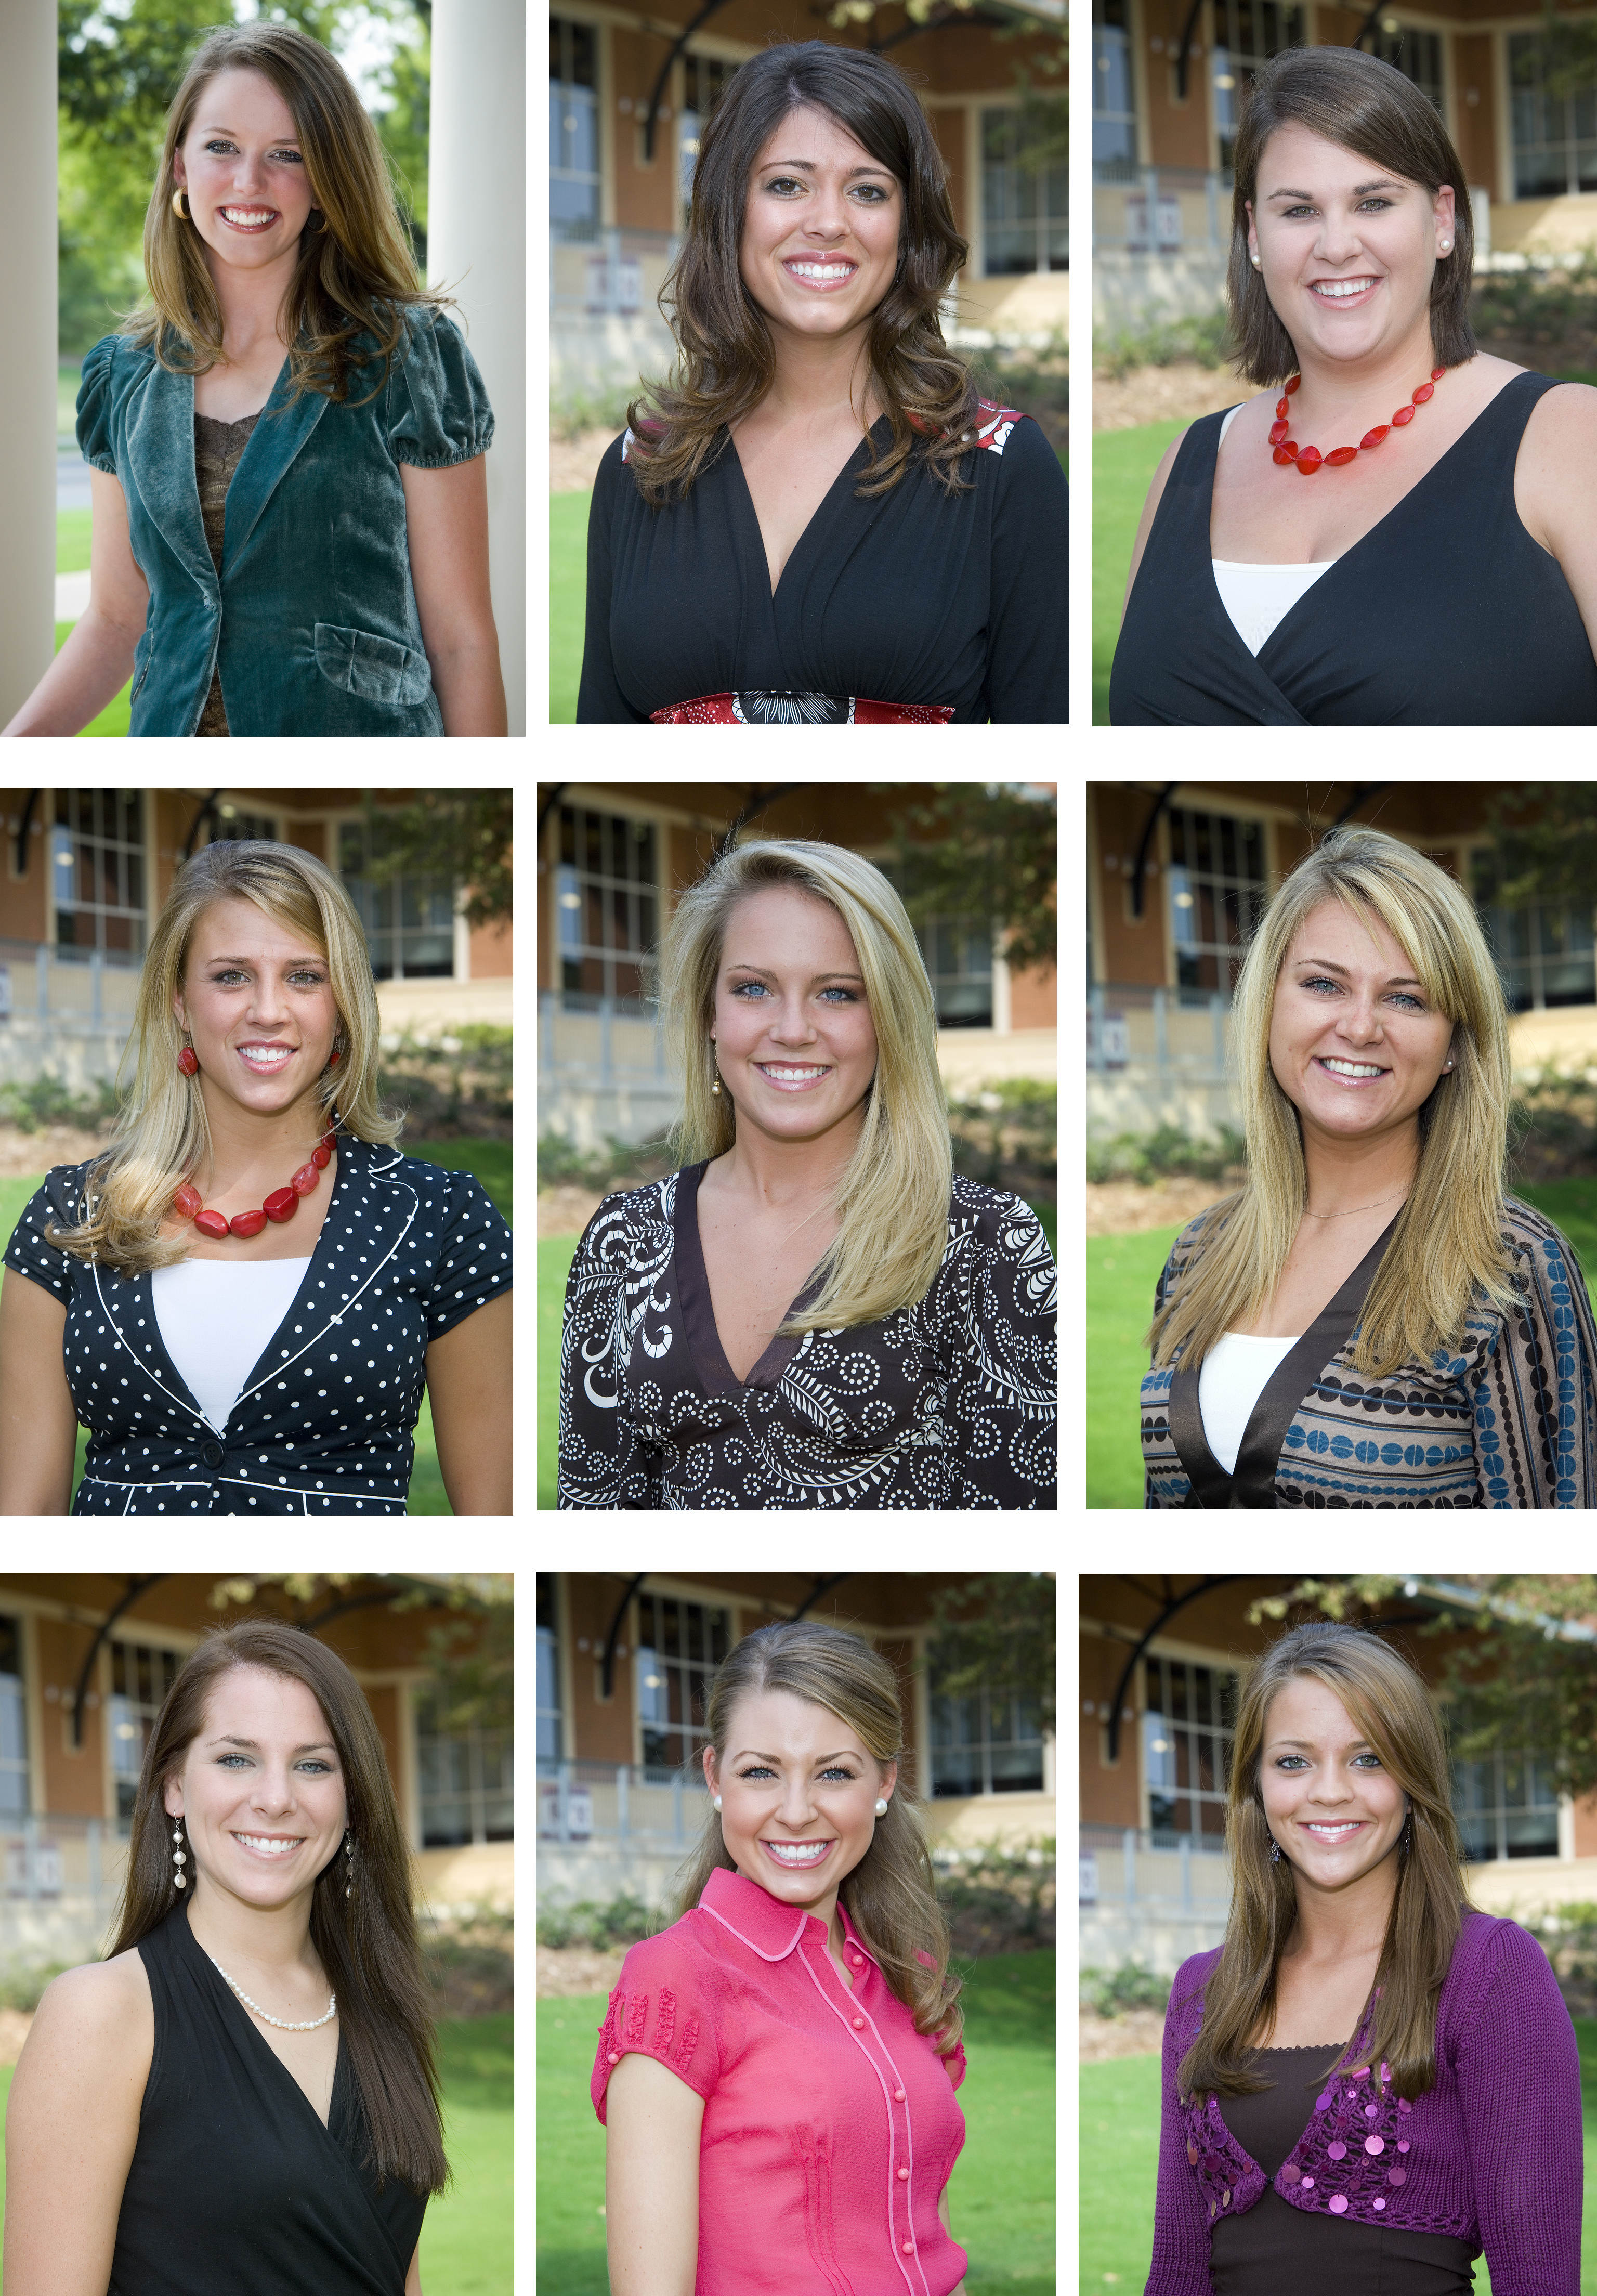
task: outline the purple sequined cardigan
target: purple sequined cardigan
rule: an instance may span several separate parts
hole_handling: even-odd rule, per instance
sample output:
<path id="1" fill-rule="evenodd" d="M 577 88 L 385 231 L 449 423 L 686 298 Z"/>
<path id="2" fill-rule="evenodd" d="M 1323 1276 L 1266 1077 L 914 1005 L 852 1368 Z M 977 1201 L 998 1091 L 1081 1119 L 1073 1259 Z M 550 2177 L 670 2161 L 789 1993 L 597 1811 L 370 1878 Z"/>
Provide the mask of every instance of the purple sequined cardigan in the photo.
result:
<path id="1" fill-rule="evenodd" d="M 1462 2239 L 1485 2252 L 1495 2296 L 1579 2296 L 1583 2175 L 1580 2068 L 1572 2024 L 1549 1964 L 1536 1941 L 1511 1921 L 1468 1913 L 1437 2005 L 1437 2085 L 1413 2103 L 1379 2093 L 1369 2071 L 1330 2079 L 1316 2099 L 1303 2136 L 1274 2178 L 1274 2190 L 1293 2208 Z M 1253 2208 L 1267 2179 L 1227 2130 L 1217 2102 L 1183 2105 L 1175 2075 L 1201 2024 L 1203 1989 L 1221 1948 L 1186 1960 L 1175 1980 L 1165 2024 L 1161 2134 L 1152 2262 L 1144 2296 L 1211 2296 L 1209 2226 L 1217 2217 Z"/>

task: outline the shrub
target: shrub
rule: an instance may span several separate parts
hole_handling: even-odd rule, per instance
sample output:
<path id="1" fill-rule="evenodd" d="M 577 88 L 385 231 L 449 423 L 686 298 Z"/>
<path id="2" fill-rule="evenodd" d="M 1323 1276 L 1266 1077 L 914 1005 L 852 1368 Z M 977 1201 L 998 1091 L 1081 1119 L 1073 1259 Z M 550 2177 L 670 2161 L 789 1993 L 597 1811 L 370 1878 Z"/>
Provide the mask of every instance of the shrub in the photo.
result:
<path id="1" fill-rule="evenodd" d="M 430 1927 L 422 1924 L 422 1958 L 434 1991 L 437 2014 L 458 2018 L 508 2013 L 513 2007 L 514 1917 L 512 1910 L 485 1901 L 459 1910 Z"/>
<path id="2" fill-rule="evenodd" d="M 109 1079 L 100 1079 L 86 1093 L 72 1094 L 61 1078 L 45 1076 L 25 1086 L 12 1084 L 0 1086 L 0 1120 L 30 1135 L 52 1125 L 75 1126 L 86 1131 L 101 1131 L 115 1120 L 118 1104 L 113 1086 Z"/>
<path id="3" fill-rule="evenodd" d="M 37 2010 L 43 1992 L 51 1981 L 72 1964 L 53 1962 L 37 1967 L 12 1967 L 0 1977 L 0 2008 L 29 2013 Z"/>
<path id="4" fill-rule="evenodd" d="M 1152 324 L 1145 330 L 1119 332 L 1096 338 L 1094 345 L 1095 372 L 1118 381 L 1140 368 L 1191 362 L 1215 370 L 1229 363 L 1226 349 L 1228 325 L 1225 312 L 1217 308 L 1212 312 Z"/>
<path id="5" fill-rule="evenodd" d="M 1052 1198 L 1057 1190 L 1057 1087 L 1041 1080 L 1020 1078 L 970 1086 L 948 1097 L 947 1105 L 955 1171 L 987 1185 L 1004 1188 L 1028 1197 L 1039 1193 Z"/>
<path id="6" fill-rule="evenodd" d="M 1597 1903 L 1580 1901 L 1560 1905 L 1526 1924 L 1545 1950 L 1572 2016 L 1597 2016 Z"/>
<path id="7" fill-rule="evenodd" d="M 1157 1975 L 1138 1961 L 1126 1959 L 1113 1972 L 1083 1967 L 1079 1975 L 1079 1998 L 1082 2006 L 1101 2016 L 1113 2019 L 1134 2009 L 1165 2010 L 1169 1996 L 1169 1980 Z"/>
<path id="8" fill-rule="evenodd" d="M 418 1039 L 409 1032 L 384 1032 L 379 1095 L 384 1103 L 407 1110 L 406 1133 L 414 1139 L 442 1140 L 456 1137 L 511 1137 L 513 1121 L 513 1030 L 491 1024 L 463 1024 L 436 1038 Z"/>
<path id="9" fill-rule="evenodd" d="M 972 1957 L 1010 1951 L 1051 1950 L 1056 1940 L 1056 1848 L 1053 1839 L 1016 1846 L 995 1844 L 968 1848 L 938 1845 L 931 1852 L 938 1898 L 950 1924 L 955 1955 Z"/>
<path id="10" fill-rule="evenodd" d="M 598 1951 L 621 1949 L 653 1935 L 669 1924 L 665 1911 L 648 1907 L 636 1896 L 624 1892 L 602 1906 L 591 1900 L 540 1909 L 536 1923 L 536 1942 L 553 1948 L 581 1947 Z"/>
<path id="11" fill-rule="evenodd" d="M 1089 1141 L 1087 1147 L 1087 1179 L 1094 1184 L 1127 1178 L 1150 1186 L 1158 1177 L 1186 1176 L 1219 1183 L 1239 1174 L 1246 1177 L 1246 1144 L 1241 1133 L 1228 1125 L 1222 1126 L 1218 1140 L 1196 1139 L 1181 1128 L 1166 1124 L 1150 1135 L 1121 1134 L 1111 1139 Z"/>

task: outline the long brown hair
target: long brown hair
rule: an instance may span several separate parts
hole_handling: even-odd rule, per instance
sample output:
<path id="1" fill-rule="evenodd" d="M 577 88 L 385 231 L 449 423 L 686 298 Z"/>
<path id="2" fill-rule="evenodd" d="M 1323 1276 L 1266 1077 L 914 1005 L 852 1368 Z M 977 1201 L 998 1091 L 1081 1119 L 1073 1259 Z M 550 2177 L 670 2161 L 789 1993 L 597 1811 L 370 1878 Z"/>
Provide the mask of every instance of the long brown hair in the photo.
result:
<path id="1" fill-rule="evenodd" d="M 406 310 L 441 308 L 450 299 L 420 285 L 384 149 L 350 79 L 328 49 L 299 30 L 277 24 L 256 22 L 209 33 L 190 64 L 168 111 L 161 162 L 145 220 L 143 252 L 150 300 L 125 322 L 123 332 L 152 350 L 161 367 L 178 374 L 203 374 L 223 357 L 221 313 L 197 231 L 173 213 L 174 154 L 187 136 L 201 94 L 210 79 L 229 70 L 252 70 L 269 81 L 292 115 L 315 203 L 300 239 L 298 263 L 283 306 L 283 331 L 289 346 L 291 399 L 315 390 L 340 403 L 348 398 L 353 372 L 376 356 L 382 367 L 363 406 L 381 391 L 405 332 Z"/>
<path id="2" fill-rule="evenodd" d="M 740 253 L 749 177 L 769 137 L 795 106 L 810 105 L 831 115 L 900 185 L 904 201 L 897 278 L 872 316 L 865 353 L 874 392 L 892 426 L 892 444 L 880 458 L 867 430 L 871 461 L 856 493 L 863 497 L 884 494 L 899 481 L 913 456 L 951 492 L 964 489 L 958 465 L 970 448 L 979 393 L 969 370 L 946 346 L 938 311 L 970 251 L 954 226 L 944 163 L 923 111 L 904 74 L 880 55 L 815 40 L 776 45 L 741 66 L 723 91 L 701 134 L 684 243 L 659 299 L 679 347 L 674 381 L 650 389 L 628 408 L 631 465 L 643 498 L 657 506 L 685 496 L 727 430 L 758 406 L 772 387 L 776 362 L 769 325 L 741 276 Z"/>
<path id="3" fill-rule="evenodd" d="M 1298 365 L 1291 338 L 1270 302 L 1261 273 L 1255 271 L 1249 254 L 1247 202 L 1257 203 L 1257 175 L 1265 147 L 1275 130 L 1294 123 L 1433 194 L 1445 184 L 1455 192 L 1454 242 L 1450 254 L 1437 260 L 1430 287 L 1430 324 L 1435 363 L 1449 368 L 1466 364 L 1478 352 L 1469 316 L 1473 254 L 1473 223 L 1467 174 L 1436 106 L 1402 71 L 1364 51 L 1334 46 L 1309 46 L 1282 50 L 1255 76 L 1244 93 L 1233 158 L 1233 215 L 1226 288 L 1235 357 L 1243 380 L 1267 387 L 1288 377 Z"/>
<path id="4" fill-rule="evenodd" d="M 1278 1691 L 1294 1678 L 1317 1680 L 1334 1693 L 1411 1805 L 1396 1891 L 1372 1991 L 1371 2022 L 1361 2020 L 1339 2065 L 1369 2065 L 1378 2088 L 1384 2062 L 1394 2094 L 1413 2099 L 1434 2087 L 1436 2010 L 1469 1901 L 1449 1789 L 1449 1758 L 1444 1725 L 1429 1685 L 1410 1663 L 1373 1634 L 1347 1624 L 1314 1620 L 1282 1636 L 1253 1668 L 1240 1700 L 1228 1787 L 1226 1839 L 1233 1875 L 1232 1906 L 1220 1961 L 1206 1984 L 1202 2028 L 1179 2069 L 1180 2091 L 1187 2097 L 1254 2093 L 1269 2085 L 1248 2068 L 1256 2033 L 1273 2027 L 1280 1958 L 1297 1920 L 1296 1880 L 1290 1860 L 1274 1861 L 1258 1779 L 1269 1708 Z"/>
<path id="5" fill-rule="evenodd" d="M 342 1858 L 337 1854 L 315 1878 L 309 1934 L 338 2001 L 341 2034 L 364 2106 L 371 2145 L 366 2165 L 423 2194 L 442 2191 L 449 2174 L 443 2147 L 431 2006 L 413 1908 L 411 1857 L 380 1736 L 367 1701 L 346 1662 L 308 1632 L 276 1620 L 255 1619 L 208 1631 L 179 1672 L 150 1734 L 135 1803 L 119 1927 L 108 1959 L 132 1948 L 162 1924 L 176 1906 L 163 1793 L 203 1726 L 210 1695 L 220 1677 L 236 1667 L 256 1667 L 303 1684 L 315 1696 L 335 1745 L 346 1787 L 348 1827 L 356 1845 L 353 1894 L 346 1898 Z"/>
<path id="6" fill-rule="evenodd" d="M 892 1993 L 911 2010 L 917 2032 L 935 2035 L 939 2054 L 950 2054 L 960 2040 L 963 2020 L 957 1998 L 962 1981 L 949 1972 L 950 1935 L 936 1892 L 920 1799 L 908 1788 L 902 1767 L 885 1816 L 877 1821 L 871 1846 L 839 1887 L 856 1931 L 876 1957 Z M 758 1628 L 737 1643 L 717 1671 L 708 1695 L 705 1721 L 717 1765 L 725 1759 L 733 1710 L 742 1697 L 782 1691 L 825 1709 L 855 1731 L 879 1766 L 903 1760 L 903 1716 L 897 1680 L 891 1666 L 856 1635 L 815 1621 L 795 1620 Z M 677 1917 L 696 1906 L 712 1872 L 738 1870 L 725 1847 L 718 1812 L 709 1808 L 700 1847 L 680 1875 Z"/>

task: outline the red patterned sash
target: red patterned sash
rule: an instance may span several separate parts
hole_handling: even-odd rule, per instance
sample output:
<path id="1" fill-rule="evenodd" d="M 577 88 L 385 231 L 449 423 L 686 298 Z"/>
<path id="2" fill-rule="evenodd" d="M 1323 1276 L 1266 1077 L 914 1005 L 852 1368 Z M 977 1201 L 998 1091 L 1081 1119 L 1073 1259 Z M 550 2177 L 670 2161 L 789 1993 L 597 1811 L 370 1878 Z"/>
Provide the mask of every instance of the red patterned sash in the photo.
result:
<path id="1" fill-rule="evenodd" d="M 783 691 L 747 691 L 701 696 L 652 712 L 650 722 L 659 724 L 747 724 L 947 725 L 954 713 L 953 708 L 884 703 L 861 697 Z"/>

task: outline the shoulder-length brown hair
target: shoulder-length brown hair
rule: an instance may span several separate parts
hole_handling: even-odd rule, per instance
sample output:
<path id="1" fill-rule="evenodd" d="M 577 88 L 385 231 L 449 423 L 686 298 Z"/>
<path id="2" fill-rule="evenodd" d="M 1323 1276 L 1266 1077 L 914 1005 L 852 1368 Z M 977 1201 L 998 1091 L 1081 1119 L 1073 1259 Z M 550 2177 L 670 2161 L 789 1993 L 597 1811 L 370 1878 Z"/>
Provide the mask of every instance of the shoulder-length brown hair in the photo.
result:
<path id="1" fill-rule="evenodd" d="M 1234 355 L 1242 380 L 1267 387 L 1295 373 L 1298 363 L 1290 335 L 1271 305 L 1263 278 L 1249 258 L 1247 203 L 1257 205 L 1258 168 L 1268 140 L 1279 128 L 1296 124 L 1433 194 L 1445 184 L 1455 192 L 1454 247 L 1437 260 L 1430 287 L 1430 326 L 1436 364 L 1449 368 L 1471 361 L 1478 349 L 1469 318 L 1473 254 L 1473 226 L 1467 175 L 1439 114 L 1428 97 L 1396 68 L 1360 50 L 1330 45 L 1287 48 L 1270 59 L 1244 92 L 1233 159 L 1233 214 L 1226 288 Z"/>
<path id="2" fill-rule="evenodd" d="M 967 486 L 958 469 L 974 427 L 978 392 L 969 369 L 945 344 L 938 311 L 970 250 L 954 226 L 944 163 L 928 121 L 905 75 L 880 55 L 814 40 L 774 45 L 737 69 L 701 131 L 684 242 L 659 299 L 679 348 L 674 381 L 648 390 L 627 409 L 634 441 L 628 455 L 643 497 L 657 506 L 685 496 L 725 430 L 757 406 L 771 388 L 776 365 L 769 326 L 741 276 L 740 253 L 750 176 L 768 139 L 794 106 L 810 105 L 831 115 L 900 185 L 903 205 L 897 278 L 872 315 L 866 347 L 871 379 L 892 429 L 891 445 L 880 458 L 867 431 L 872 456 L 856 494 L 863 497 L 889 492 L 914 458 L 951 492 Z"/>
<path id="3" fill-rule="evenodd" d="M 407 309 L 443 308 L 450 299 L 420 285 L 384 149 L 350 79 L 326 47 L 291 27 L 257 22 L 209 33 L 190 64 L 168 112 L 160 165 L 144 224 L 143 253 L 150 300 L 125 320 L 123 332 L 152 350 L 161 366 L 176 374 L 203 374 L 223 357 L 221 313 L 195 226 L 173 213 L 174 154 L 187 135 L 201 94 L 210 80 L 227 70 L 252 70 L 268 80 L 291 113 L 315 202 L 300 240 L 298 263 L 283 306 L 283 328 L 289 348 L 291 399 L 315 390 L 340 403 L 348 399 L 352 373 L 375 357 L 383 362 L 376 381 L 358 405 L 378 396 L 403 339 Z"/>
<path id="4" fill-rule="evenodd" d="M 859 1938 L 871 1948 L 894 1996 L 910 2009 L 917 2032 L 933 2036 L 939 2054 L 951 2054 L 962 2038 L 961 1980 L 949 1971 L 950 1935 L 937 1894 L 920 1799 L 909 1789 L 904 1766 L 904 1712 L 894 1668 L 858 1636 L 814 1620 L 790 1620 L 756 1629 L 736 1644 L 716 1672 L 704 1718 L 717 1767 L 725 1759 L 733 1711 L 743 1696 L 783 1692 L 831 1711 L 855 1731 L 878 1766 L 899 1762 L 898 1780 L 865 1854 L 841 1882 L 839 1891 Z M 700 1846 L 681 1874 L 676 1909 L 678 1918 L 696 1906 L 712 1871 L 737 1871 L 723 1838 L 720 1816 L 710 1805 Z"/>
<path id="5" fill-rule="evenodd" d="M 1201 2030 L 1179 2068 L 1180 2092 L 1186 2097 L 1255 2093 L 1269 2085 L 1247 2067 L 1254 2046 L 1266 2046 L 1275 2015 L 1278 1963 L 1298 1917 L 1294 1868 L 1286 1857 L 1274 1863 L 1258 1779 L 1270 1706 L 1278 1691 L 1293 1679 L 1314 1679 L 1332 1692 L 1411 1804 L 1407 1846 L 1391 1853 L 1400 1860 L 1396 1889 L 1371 1997 L 1372 2022 L 1361 2019 L 1339 2067 L 1369 2066 L 1378 2088 L 1384 2062 L 1393 2093 L 1413 2099 L 1434 2087 L 1436 2010 L 1465 1914 L 1470 1908 L 1449 1787 L 1449 1759 L 1445 1728 L 1432 1693 L 1413 1665 L 1373 1634 L 1345 1624 L 1316 1620 L 1282 1636 L 1253 1668 L 1240 1699 L 1228 1785 L 1226 1841 L 1233 1877 L 1232 1906 L 1220 1961 L 1206 1984 Z"/>
<path id="6" fill-rule="evenodd" d="M 235 1667 L 255 1667 L 302 1683 L 317 1701 L 337 1751 L 346 1789 L 348 1828 L 356 1845 L 352 1894 L 346 1898 L 342 1858 L 337 1852 L 314 1883 L 309 1934 L 338 2002 L 341 2034 L 363 2103 L 370 2142 L 366 2165 L 423 2194 L 442 2191 L 449 2174 L 443 2146 L 431 2005 L 415 1924 L 410 1853 L 378 1729 L 364 1694 L 345 1661 L 306 1630 L 274 1620 L 251 1620 L 207 1632 L 179 1672 L 150 1734 L 134 1808 L 119 1926 L 108 1958 L 132 1949 L 164 1923 L 176 1904 L 163 1795 L 203 1724 L 217 1679 Z"/>

